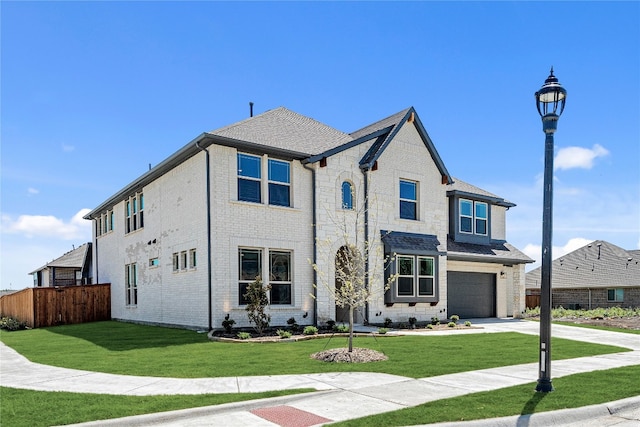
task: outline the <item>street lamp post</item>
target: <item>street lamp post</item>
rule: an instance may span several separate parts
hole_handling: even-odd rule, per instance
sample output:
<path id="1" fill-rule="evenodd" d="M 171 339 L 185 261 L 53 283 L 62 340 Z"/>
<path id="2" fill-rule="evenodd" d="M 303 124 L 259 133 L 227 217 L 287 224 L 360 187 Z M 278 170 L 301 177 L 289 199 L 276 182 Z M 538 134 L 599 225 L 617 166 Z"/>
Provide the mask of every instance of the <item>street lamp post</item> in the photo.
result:
<path id="1" fill-rule="evenodd" d="M 540 309 L 540 347 L 539 376 L 536 391 L 541 392 L 549 392 L 553 391 L 551 376 L 551 283 L 552 257 L 552 222 L 553 180 L 554 133 L 557 128 L 557 122 L 564 109 L 566 98 L 566 90 L 560 85 L 551 68 L 550 74 L 541 89 L 535 93 L 537 108 L 542 119 L 543 129 L 545 136 L 544 194 L 543 205 L 543 224 Z"/>

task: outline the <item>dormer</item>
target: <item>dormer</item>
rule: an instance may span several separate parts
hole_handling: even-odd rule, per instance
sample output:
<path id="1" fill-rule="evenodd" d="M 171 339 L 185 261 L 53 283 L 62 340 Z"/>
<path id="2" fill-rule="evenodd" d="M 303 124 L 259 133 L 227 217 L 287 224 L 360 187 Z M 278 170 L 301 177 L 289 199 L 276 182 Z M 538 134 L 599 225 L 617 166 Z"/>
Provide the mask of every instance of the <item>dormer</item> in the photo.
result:
<path id="1" fill-rule="evenodd" d="M 516 205 L 486 191 L 454 178 L 454 183 L 449 185 L 447 193 L 449 200 L 449 236 L 456 242 L 489 245 L 493 241 L 492 236 L 497 235 L 504 236 L 504 230 L 492 230 L 493 226 L 504 227 L 504 220 L 500 218 L 493 218 L 496 211 L 493 207 L 509 208 Z"/>

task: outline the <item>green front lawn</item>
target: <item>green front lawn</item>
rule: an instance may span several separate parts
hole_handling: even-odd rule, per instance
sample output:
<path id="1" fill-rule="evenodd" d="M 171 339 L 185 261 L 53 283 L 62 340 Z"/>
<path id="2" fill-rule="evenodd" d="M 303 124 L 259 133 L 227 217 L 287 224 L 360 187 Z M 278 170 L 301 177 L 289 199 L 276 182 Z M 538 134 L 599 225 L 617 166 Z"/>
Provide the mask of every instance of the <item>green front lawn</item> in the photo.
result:
<path id="1" fill-rule="evenodd" d="M 494 391 L 476 393 L 454 398 L 440 400 L 409 408 L 334 424 L 341 427 L 385 427 L 473 420 L 528 414 L 599 404 L 640 395 L 640 366 L 631 366 L 578 374 L 552 379 L 555 391 L 548 393 L 535 393 L 535 383 L 499 389 Z"/>
<path id="2" fill-rule="evenodd" d="M 538 358 L 538 340 L 537 336 L 514 333 L 472 334 L 441 336 L 356 337 L 353 345 L 382 351 L 389 357 L 388 361 L 363 364 L 330 364 L 312 359 L 308 355 L 329 348 L 346 346 L 346 337 L 337 337 L 295 342 L 257 343 L 226 343 L 209 341 L 205 335 L 191 331 L 108 321 L 11 332 L 0 332 L 1 340 L 34 362 L 69 368 L 118 374 L 188 378 L 311 373 L 356 371 L 385 373 L 417 378 L 502 366 L 536 362 Z M 617 347 L 553 338 L 553 360 L 627 351 Z"/>
<path id="3" fill-rule="evenodd" d="M 278 391 L 258 393 L 216 394 L 192 395 L 134 396 L 37 391 L 0 387 L 2 402 L 0 409 L 0 418 L 2 427 L 45 427 L 55 425 L 62 425 L 123 417 L 182 409 L 222 404 L 247 400 L 280 396 L 312 391 L 308 389 Z"/>

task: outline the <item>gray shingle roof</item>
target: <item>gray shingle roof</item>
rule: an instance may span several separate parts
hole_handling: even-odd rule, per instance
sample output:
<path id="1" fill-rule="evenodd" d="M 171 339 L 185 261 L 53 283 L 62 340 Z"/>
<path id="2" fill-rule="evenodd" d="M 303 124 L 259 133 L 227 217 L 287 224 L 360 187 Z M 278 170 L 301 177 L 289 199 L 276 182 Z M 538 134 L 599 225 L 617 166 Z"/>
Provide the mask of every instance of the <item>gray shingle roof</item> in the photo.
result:
<path id="1" fill-rule="evenodd" d="M 456 242 L 449 237 L 447 241 L 447 253 L 448 259 L 457 260 L 482 261 L 496 263 L 510 263 L 517 264 L 530 263 L 534 261 L 525 254 L 507 242 L 493 242 L 489 245 L 484 245 Z"/>
<path id="2" fill-rule="evenodd" d="M 357 139 L 371 134 L 383 129 L 396 126 L 404 117 L 408 113 L 411 108 L 406 109 L 401 111 L 388 117 L 358 130 L 354 132 L 350 133 L 350 135 L 353 139 Z"/>
<path id="3" fill-rule="evenodd" d="M 576 289 L 581 288 L 605 288 L 631 286 L 640 287 L 640 251 L 633 250 L 629 251 L 605 241 L 597 240 L 557 259 L 552 261 L 552 288 Z M 541 266 L 526 274 L 526 288 L 540 288 Z"/>
<path id="4" fill-rule="evenodd" d="M 90 250 L 90 243 L 85 243 L 80 246 L 66 253 L 60 257 L 31 272 L 29 275 L 47 268 L 55 267 L 60 268 L 82 268 L 87 254 L 87 251 Z"/>
<path id="5" fill-rule="evenodd" d="M 513 207 L 517 205 L 504 199 L 492 193 L 470 184 L 466 182 L 454 177 L 454 182 L 448 185 L 447 190 L 448 194 L 465 193 L 482 196 L 502 206 Z"/>
<path id="6" fill-rule="evenodd" d="M 283 107 L 280 107 L 210 132 L 212 134 L 241 141 L 251 142 L 260 145 L 304 153 L 311 155 L 320 153 L 349 142 L 354 139 L 349 135 L 306 116 L 301 115 Z"/>
<path id="7" fill-rule="evenodd" d="M 412 233 L 381 231 L 381 238 L 385 246 L 386 251 L 407 254 L 444 254 L 443 250 L 440 247 L 440 243 L 436 235 L 429 235 Z"/>

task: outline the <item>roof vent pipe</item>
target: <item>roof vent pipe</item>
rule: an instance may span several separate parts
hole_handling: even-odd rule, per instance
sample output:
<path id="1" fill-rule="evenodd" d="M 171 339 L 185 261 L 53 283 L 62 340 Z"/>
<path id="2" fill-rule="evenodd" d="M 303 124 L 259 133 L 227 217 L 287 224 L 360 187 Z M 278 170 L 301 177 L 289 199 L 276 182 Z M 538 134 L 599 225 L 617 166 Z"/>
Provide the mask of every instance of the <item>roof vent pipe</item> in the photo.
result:
<path id="1" fill-rule="evenodd" d="M 250 117 L 253 117 L 253 107 L 254 103 L 253 102 L 249 102 L 250 112 Z"/>

